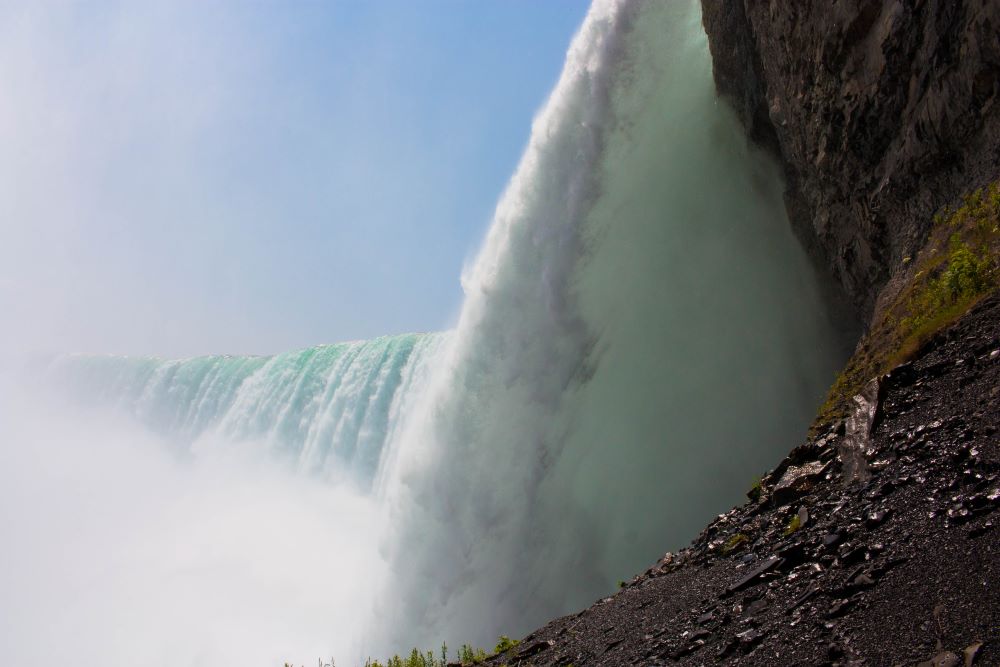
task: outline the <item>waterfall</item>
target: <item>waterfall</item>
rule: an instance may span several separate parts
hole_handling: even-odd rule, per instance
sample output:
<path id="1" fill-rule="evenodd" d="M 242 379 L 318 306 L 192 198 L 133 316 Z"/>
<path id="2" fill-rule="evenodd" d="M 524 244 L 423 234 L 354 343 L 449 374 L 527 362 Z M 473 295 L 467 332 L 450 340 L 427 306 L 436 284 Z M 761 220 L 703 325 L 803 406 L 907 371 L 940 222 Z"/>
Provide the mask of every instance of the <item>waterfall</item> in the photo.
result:
<path id="1" fill-rule="evenodd" d="M 326 345 L 272 356 L 210 356 L 167 361 L 158 358 L 73 355 L 57 358 L 48 371 L 52 379 L 88 404 L 114 407 L 179 444 L 182 449 L 196 448 L 203 437 L 261 444 L 301 472 L 329 477 L 349 476 L 361 486 L 369 487 L 377 472 L 385 442 L 391 438 L 400 413 L 404 411 L 411 387 L 423 383 L 429 361 L 446 336 L 442 334 L 406 334 L 359 342 Z"/>
<path id="2" fill-rule="evenodd" d="M 780 172 L 767 156 L 750 147 L 732 112 L 716 98 L 698 2 L 596 1 L 570 47 L 561 79 L 533 124 L 530 142 L 500 202 L 479 256 L 463 279 L 467 297 L 446 356 L 440 360 L 410 421 L 392 446 L 399 450 L 382 489 L 389 527 L 384 546 L 392 567 L 372 631 L 392 647 L 432 638 L 487 643 L 502 632 L 517 637 L 555 616 L 573 611 L 616 589 L 616 582 L 648 567 L 663 551 L 683 546 L 714 515 L 740 502 L 753 479 L 799 441 L 841 357 L 809 264 L 791 231 L 783 206 Z"/>
<path id="3" fill-rule="evenodd" d="M 323 346 L 271 357 L 207 357 L 177 361 L 113 357 L 60 357 L 48 371 L 51 377 L 90 404 L 114 406 L 194 459 L 221 442 L 258 449 L 305 479 L 335 486 L 348 479 L 367 509 L 331 515 L 331 529 L 373 548 L 350 562 L 383 561 L 370 576 L 331 561 L 332 575 L 353 585 L 329 600 L 330 608 L 348 606 L 359 620 L 350 656 L 466 642 L 487 646 L 500 633 L 518 637 L 554 616 L 572 612 L 613 591 L 617 582 L 647 568 L 663 551 L 684 546 L 713 515 L 740 501 L 754 478 L 800 440 L 842 356 L 810 265 L 792 233 L 783 207 L 781 174 L 774 162 L 749 144 L 734 114 L 716 98 L 698 1 L 595 0 L 567 55 L 560 79 L 533 123 L 527 148 L 499 203 L 481 251 L 462 277 L 466 297 L 457 322 L 448 333 L 388 337 L 366 342 Z"/>

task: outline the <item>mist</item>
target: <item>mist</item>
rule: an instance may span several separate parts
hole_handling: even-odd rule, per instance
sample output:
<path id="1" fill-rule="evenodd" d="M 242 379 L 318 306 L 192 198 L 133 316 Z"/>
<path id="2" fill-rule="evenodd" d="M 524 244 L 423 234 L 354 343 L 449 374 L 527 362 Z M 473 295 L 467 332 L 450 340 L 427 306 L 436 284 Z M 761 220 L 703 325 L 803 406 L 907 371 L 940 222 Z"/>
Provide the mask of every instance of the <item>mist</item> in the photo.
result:
<path id="1" fill-rule="evenodd" d="M 202 354 L 271 354 L 324 343 L 447 328 L 461 303 L 460 267 L 482 238 L 496 198 L 523 148 L 531 115 L 557 75 L 568 40 L 586 9 L 581 2 L 533 8 L 530 22 L 514 4 L 456 8 L 446 0 L 417 7 L 408 3 L 248 3 L 176 1 L 69 3 L 13 0 L 0 8 L 0 234 L 0 365 L 21 365 L 23 358 L 76 352 L 179 356 Z"/>
<path id="2" fill-rule="evenodd" d="M 371 583 L 385 566 L 375 548 L 378 522 L 374 504 L 350 485 L 307 479 L 279 465 L 261 448 L 203 439 L 194 452 L 181 457 L 169 442 L 117 412 L 81 410 L 65 403 L 4 389 L 5 418 L 0 425 L 0 487 L 0 531 L 5 541 L 0 563 L 0 648 L 10 664 L 140 665 L 252 665 L 311 664 L 320 656 L 345 655 L 356 640 Z"/>

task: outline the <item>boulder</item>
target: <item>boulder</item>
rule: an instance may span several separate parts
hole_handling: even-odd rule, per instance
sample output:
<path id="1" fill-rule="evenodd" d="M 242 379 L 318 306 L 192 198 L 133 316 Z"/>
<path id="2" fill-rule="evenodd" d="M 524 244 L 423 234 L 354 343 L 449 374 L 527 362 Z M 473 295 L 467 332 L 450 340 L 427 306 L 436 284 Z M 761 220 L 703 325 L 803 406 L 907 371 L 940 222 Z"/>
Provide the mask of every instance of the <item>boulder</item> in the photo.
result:
<path id="1" fill-rule="evenodd" d="M 822 478 L 829 464 L 819 461 L 815 461 L 798 466 L 789 466 L 773 488 L 771 496 L 776 505 L 784 505 L 809 492 Z"/>

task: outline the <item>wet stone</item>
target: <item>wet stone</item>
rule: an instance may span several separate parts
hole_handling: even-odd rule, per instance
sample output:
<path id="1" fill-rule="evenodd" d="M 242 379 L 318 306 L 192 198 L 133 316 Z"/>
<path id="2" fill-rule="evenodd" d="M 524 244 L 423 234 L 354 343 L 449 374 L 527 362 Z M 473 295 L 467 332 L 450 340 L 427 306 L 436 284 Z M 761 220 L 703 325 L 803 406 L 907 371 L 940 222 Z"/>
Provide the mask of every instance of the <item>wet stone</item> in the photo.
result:
<path id="1" fill-rule="evenodd" d="M 825 535 L 822 539 L 822 543 L 824 547 L 830 548 L 835 546 L 839 544 L 843 539 L 843 534 L 839 532 L 836 532 Z"/>
<path id="2" fill-rule="evenodd" d="M 776 504 L 783 505 L 809 492 L 822 477 L 827 465 L 819 460 L 799 466 L 789 466 L 775 486 L 772 492 L 772 498 Z"/>
<path id="3" fill-rule="evenodd" d="M 958 504 L 948 509 L 947 514 L 949 522 L 955 525 L 959 525 L 968 521 L 972 518 L 972 514 L 969 509 L 960 504 Z"/>
<path id="4" fill-rule="evenodd" d="M 858 546 L 852 549 L 847 549 L 841 557 L 840 560 L 844 565 L 849 566 L 856 564 L 865 560 L 867 555 L 867 551 L 864 545 Z"/>
<path id="5" fill-rule="evenodd" d="M 805 558 L 806 546 L 804 542 L 796 542 L 777 551 L 776 555 L 784 561 L 781 565 L 784 569 L 788 569 L 797 565 L 803 562 Z"/>
<path id="6" fill-rule="evenodd" d="M 929 660 L 919 663 L 918 667 L 957 667 L 962 663 L 958 655 L 949 651 L 942 651 Z"/>
<path id="7" fill-rule="evenodd" d="M 758 599 L 750 603 L 745 609 L 744 614 L 749 617 L 754 615 L 766 609 L 768 605 L 766 601 L 762 599 Z"/>
<path id="8" fill-rule="evenodd" d="M 882 498 L 891 494 L 896 488 L 896 484 L 891 480 L 885 482 L 875 489 L 873 493 L 873 498 Z"/>
<path id="9" fill-rule="evenodd" d="M 869 528 L 875 528 L 883 524 L 891 515 L 891 510 L 878 510 L 867 515 L 865 521 L 866 526 Z"/>
<path id="10" fill-rule="evenodd" d="M 968 497 L 962 501 L 963 505 L 970 510 L 974 512 L 979 512 L 985 510 L 991 505 L 991 501 L 988 500 L 984 494 L 977 494 Z"/>
<path id="11" fill-rule="evenodd" d="M 726 593 L 732 593 L 743 589 L 753 584 L 758 577 L 780 566 L 783 562 L 782 558 L 776 556 L 769 559 L 732 585 L 726 589 Z"/>
<path id="12" fill-rule="evenodd" d="M 793 611 L 816 595 L 820 590 L 820 586 L 817 584 L 813 584 L 797 599 L 794 602 L 789 609 L 789 612 Z"/>
<path id="13" fill-rule="evenodd" d="M 830 618 L 835 618 L 840 616 L 845 613 L 853 603 L 848 599 L 835 600 L 829 610 L 827 616 Z"/>
<path id="14" fill-rule="evenodd" d="M 522 660 L 536 655 L 548 649 L 555 644 L 550 640 L 544 640 L 542 641 L 536 642 L 520 649 L 516 655 L 517 659 Z"/>
<path id="15" fill-rule="evenodd" d="M 724 644 L 716 656 L 721 659 L 731 655 L 740 644 L 740 640 L 736 637 L 734 637 Z"/>
<path id="16" fill-rule="evenodd" d="M 984 643 L 980 641 L 976 641 L 963 650 L 964 667 L 971 667 L 974 663 L 977 655 Z"/>
<path id="17" fill-rule="evenodd" d="M 986 521 L 981 526 L 973 527 L 969 532 L 969 538 L 975 538 L 984 535 L 992 529 L 994 525 L 992 521 Z"/>
<path id="18" fill-rule="evenodd" d="M 757 644 L 761 642 L 764 637 L 763 633 L 757 629 L 753 628 L 735 635 L 740 645 L 744 652 L 748 652 Z"/>

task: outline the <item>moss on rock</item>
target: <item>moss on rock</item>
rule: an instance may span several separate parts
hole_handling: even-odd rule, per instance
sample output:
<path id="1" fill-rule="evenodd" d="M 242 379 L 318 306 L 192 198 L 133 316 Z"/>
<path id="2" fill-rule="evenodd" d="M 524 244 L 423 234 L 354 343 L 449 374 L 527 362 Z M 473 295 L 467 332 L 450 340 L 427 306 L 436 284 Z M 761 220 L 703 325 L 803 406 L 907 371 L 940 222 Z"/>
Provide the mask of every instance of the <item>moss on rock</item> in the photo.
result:
<path id="1" fill-rule="evenodd" d="M 833 384 L 813 424 L 814 434 L 846 414 L 848 402 L 873 377 L 883 374 L 911 358 L 938 333 L 961 318 L 971 307 L 1000 288 L 1000 180 L 967 195 L 955 210 L 947 209 L 936 215 L 926 243 L 916 257 L 903 259 L 895 289 L 876 310 L 871 326 L 858 345 L 854 354 Z"/>

